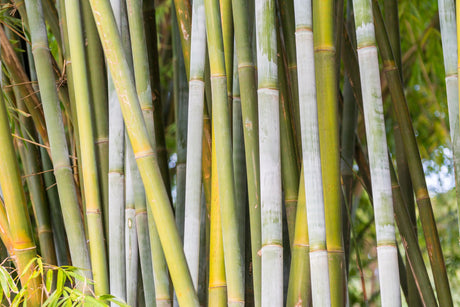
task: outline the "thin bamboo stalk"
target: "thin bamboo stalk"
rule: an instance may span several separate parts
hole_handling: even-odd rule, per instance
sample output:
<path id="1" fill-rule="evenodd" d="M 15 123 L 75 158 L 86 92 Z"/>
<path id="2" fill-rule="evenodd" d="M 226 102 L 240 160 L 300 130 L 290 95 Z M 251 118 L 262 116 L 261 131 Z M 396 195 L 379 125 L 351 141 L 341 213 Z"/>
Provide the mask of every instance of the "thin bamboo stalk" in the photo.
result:
<path id="1" fill-rule="evenodd" d="M 426 184 L 425 178 L 412 124 L 408 110 L 398 68 L 395 65 L 394 59 L 381 13 L 378 4 L 374 0 L 373 5 L 377 39 L 384 64 L 384 69 L 385 75 L 388 81 L 390 92 L 393 101 L 392 106 L 400 128 L 406 156 L 419 210 L 420 219 L 424 233 L 436 288 L 441 306 L 451 306 L 453 303 L 442 250 L 440 243 L 435 220 Z"/>
<path id="2" fill-rule="evenodd" d="M 271 0 L 265 0 L 255 2 L 258 78 L 259 125 L 260 171 L 260 180 L 262 240 L 261 257 L 262 274 L 261 301 L 261 306 L 281 306 L 283 302 L 283 257 L 282 234 L 282 202 L 281 183 L 279 98 L 278 83 L 276 35 L 275 2 Z"/>
<path id="3" fill-rule="evenodd" d="M 219 0 L 220 6 L 221 17 L 222 31 L 224 50 L 225 65 L 225 69 L 227 78 L 227 90 L 228 96 L 229 110 L 232 110 L 232 102 L 233 78 L 234 42 L 234 32 L 232 10 L 232 0 Z M 232 112 L 230 112 L 230 118 L 232 118 Z M 193 26 L 192 29 L 193 32 Z"/>
<path id="4" fill-rule="evenodd" d="M 331 286 L 329 280 L 328 253 L 326 239 L 325 206 L 325 201 L 323 195 L 323 181 L 321 170 L 320 138 L 318 120 L 318 107 L 316 99 L 315 66 L 314 45 L 312 28 L 313 24 L 312 17 L 312 7 L 310 2 L 295 1 L 296 41 L 297 48 L 298 80 L 303 86 L 299 87 L 299 104 L 301 124 L 302 153 L 304 169 L 310 174 L 304 179 L 305 189 L 309 245 L 312 301 L 314 306 L 331 306 Z"/>
<path id="5" fill-rule="evenodd" d="M 454 11 L 455 2 L 451 0 L 438 0 L 440 23 L 444 61 L 446 86 L 450 128 L 450 132 L 453 154 L 457 196 L 458 212 L 460 218 L 460 138 L 458 137 L 460 134 L 459 113 L 458 80 L 457 64 L 458 62 L 455 56 L 458 53 L 452 51 L 457 50 L 457 38 L 456 19 Z"/>
<path id="6" fill-rule="evenodd" d="M 360 70 L 364 109 L 364 114 L 368 144 L 369 162 L 371 173 L 375 221 L 376 225 L 377 247 L 379 270 L 379 276 L 382 306 L 401 306 L 399 283 L 399 278 L 394 226 L 394 215 L 391 200 L 391 183 L 388 157 L 386 153 L 387 149 L 385 127 L 384 123 L 377 52 L 372 14 L 372 4 L 370 0 L 353 0 L 358 50 L 359 66 Z"/>
<path id="7" fill-rule="evenodd" d="M 238 60 L 238 74 L 240 82 L 240 90 L 245 149 L 247 176 L 251 246 L 251 251 L 253 275 L 253 282 L 254 304 L 257 307 L 261 305 L 261 258 L 258 253 L 261 247 L 261 231 L 260 200 L 259 145 L 257 100 L 255 66 L 253 58 L 252 39 L 252 26 L 249 19 L 250 13 L 249 5 L 252 3 L 242 0 L 233 0 L 232 4 L 234 23 L 236 52 Z"/>
<path id="8" fill-rule="evenodd" d="M 223 39 L 219 3 L 217 0 L 206 0 L 205 4 L 207 39 L 211 74 L 212 100 L 212 116 L 215 135 L 214 139 L 216 144 L 217 173 L 219 180 L 219 199 L 221 211 L 222 231 L 224 249 L 225 267 L 227 283 L 227 292 L 228 304 L 231 306 L 239 306 L 244 305 L 244 288 L 243 265 L 242 255 L 238 241 L 238 224 L 235 200 L 235 190 L 232 160 L 230 120 L 229 115 Z"/>
<path id="9" fill-rule="evenodd" d="M 40 306 L 41 301 L 40 284 L 39 276 L 33 277 L 32 272 L 33 268 L 29 268 L 28 271 L 24 271 L 27 265 L 37 256 L 35 243 L 33 237 L 31 223 L 26 205 L 25 196 L 21 180 L 20 173 L 13 145 L 6 106 L 3 97 L 3 90 L 1 90 L 0 105 L 0 145 L 0 168 L 2 171 L 2 176 L 0 176 L 0 185 L 3 192 L 6 215 L 9 223 L 9 237 L 11 240 L 11 256 L 14 256 L 15 264 L 19 272 L 24 274 L 20 276 L 21 284 L 28 287 L 28 301 L 31 306 Z M 2 232 L 8 235 L 6 225 L 2 225 Z M 8 240 L 3 240 L 6 246 L 8 246 Z"/>
<path id="10" fill-rule="evenodd" d="M 190 0 L 174 0 L 174 6 L 176 14 L 177 21 L 174 26 L 177 25 L 180 30 L 179 33 L 184 61 L 187 78 L 188 79 L 190 69 L 191 35 L 191 16 L 192 12 Z"/>
<path id="11" fill-rule="evenodd" d="M 109 134 L 108 110 L 107 81 L 106 71 L 101 43 L 98 35 L 97 30 L 88 0 L 81 1 L 82 14 L 86 44 L 85 44 L 87 63 L 87 69 L 89 77 L 91 104 L 94 123 L 94 140 L 96 147 L 97 162 L 99 183 L 100 188 L 104 227 L 107 240 L 109 240 L 109 218 L 108 195 L 108 182 L 109 162 L 108 155 L 109 145 L 108 132 Z"/>
<path id="12" fill-rule="evenodd" d="M 216 151 L 215 135 L 213 132 L 212 136 L 213 140 L 212 145 L 212 172 L 211 179 L 212 183 L 210 216 L 210 232 L 209 267 L 209 278 L 208 301 L 208 305 L 211 306 L 222 307 L 227 305 L 227 284 L 225 272 L 224 249 L 222 233 L 222 217 L 219 198 L 219 190 Z"/>
<path id="13" fill-rule="evenodd" d="M 145 186 L 149 205 L 151 207 L 167 262 L 180 304 L 184 306 L 198 306 L 198 301 L 182 250 L 179 234 L 175 226 L 174 219 L 167 193 L 162 182 L 161 174 L 153 155 L 153 150 L 148 139 L 148 135 L 143 120 L 133 80 L 122 44 L 120 36 L 117 32 L 115 20 L 108 1 L 92 0 L 90 1 L 104 50 L 119 98 L 127 129 L 134 152 L 137 164 Z"/>
<path id="14" fill-rule="evenodd" d="M 291 250 L 292 257 L 291 263 L 286 306 L 311 306 L 312 300 L 311 286 L 310 269 L 310 258 L 309 254 L 310 250 L 308 231 L 305 189 L 304 170 L 302 169 L 300 177 L 299 192 L 297 207 L 294 239 Z"/>
<path id="15" fill-rule="evenodd" d="M 12 240 L 12 236 L 10 230 L 7 214 L 5 208 L 4 202 L 2 197 L 0 197 L 0 238 L 8 253 L 9 258 L 14 256 L 14 252 Z M 3 262 L 4 259 L 0 259 Z"/>
<path id="16" fill-rule="evenodd" d="M 85 188 L 84 193 L 85 199 L 91 262 L 93 275 L 95 293 L 97 296 L 109 293 L 109 280 L 106 256 L 106 248 L 104 238 L 104 232 L 101 209 L 101 202 L 96 161 L 96 156 L 90 102 L 90 95 L 86 62 L 81 18 L 80 13 L 80 3 L 76 0 L 66 0 L 65 4 L 69 39 L 70 52 L 72 63 L 74 85 L 75 91 L 79 95 L 75 95 L 77 116 L 79 125 L 80 145 L 85 150 L 81 150 L 81 158 L 83 183 Z"/>
<path id="17" fill-rule="evenodd" d="M 86 242 L 83 223 L 80 211 L 74 182 L 68 156 L 68 152 L 59 101 L 57 95 L 53 70 L 51 66 L 46 30 L 43 18 L 42 7 L 40 1 L 26 1 L 26 4 L 31 32 L 32 45 L 32 49 L 43 106 L 47 128 L 50 134 L 50 148 L 56 179 L 69 245 L 73 265 L 82 269 L 82 274 L 88 278 L 91 278 L 90 260 Z"/>
<path id="18" fill-rule="evenodd" d="M 204 0 L 195 0 L 193 3 L 192 36 L 191 45 L 191 60 L 188 105 L 187 152 L 186 181 L 185 200 L 184 243 L 184 250 L 192 277 L 195 289 L 198 290 L 198 285 L 200 250 L 200 221 L 201 215 L 200 211 L 201 205 L 201 176 L 203 121 L 204 95 L 205 84 L 204 83 L 204 76 L 206 41 L 206 30 Z"/>

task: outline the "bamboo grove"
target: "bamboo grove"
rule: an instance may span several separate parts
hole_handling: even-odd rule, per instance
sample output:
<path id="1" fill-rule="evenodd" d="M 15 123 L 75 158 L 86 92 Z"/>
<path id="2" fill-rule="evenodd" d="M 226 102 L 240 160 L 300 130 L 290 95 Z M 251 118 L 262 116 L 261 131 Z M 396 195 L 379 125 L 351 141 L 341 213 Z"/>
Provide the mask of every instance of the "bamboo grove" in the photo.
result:
<path id="1" fill-rule="evenodd" d="M 2 0 L 0 13 L 0 50 L 2 66 L 0 108 L 0 262 L 18 286 L 11 297 L 1 274 L 3 304 L 7 305 L 24 288 L 27 306 L 51 305 L 71 295 L 54 280 L 62 278 L 56 267 L 72 267 L 73 287 L 81 292 L 85 305 L 174 306 L 454 306 L 456 288 L 452 286 L 427 182 L 415 123 L 407 93 L 407 72 L 423 51 L 401 52 L 405 37 L 400 30 L 401 1 L 393 0 L 173 0 Z M 439 29 L 442 40 L 450 133 L 457 190 L 456 202 L 460 203 L 460 131 L 457 46 L 460 41 L 460 5 L 453 0 L 430 1 L 439 9 L 429 31 Z M 360 285 L 358 295 L 350 290 L 354 282 Z M 366 230 L 374 234 L 365 241 L 362 237 Z M 424 38 L 416 43 L 415 48 L 423 49 Z M 377 273 L 368 279 L 372 266 Z"/>

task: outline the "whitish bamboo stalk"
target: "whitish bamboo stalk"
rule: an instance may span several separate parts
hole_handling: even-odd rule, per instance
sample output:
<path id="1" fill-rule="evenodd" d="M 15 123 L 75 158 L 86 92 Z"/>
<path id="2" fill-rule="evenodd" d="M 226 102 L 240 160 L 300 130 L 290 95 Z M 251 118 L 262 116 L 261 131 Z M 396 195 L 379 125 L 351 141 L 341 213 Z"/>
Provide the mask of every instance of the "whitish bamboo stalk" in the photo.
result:
<path id="1" fill-rule="evenodd" d="M 120 105 L 110 72 L 108 70 L 109 124 L 109 171 L 108 175 L 109 205 L 109 252 L 110 284 L 110 293 L 115 296 L 126 301 L 126 269 L 125 246 L 125 186 L 124 163 L 124 124 Z M 121 0 L 111 0 L 112 8 L 119 27 L 120 27 L 121 6 Z"/>
<path id="2" fill-rule="evenodd" d="M 205 87 L 204 78 L 205 59 L 206 49 L 206 22 L 204 4 L 204 0 L 194 0 L 192 10 L 192 29 L 190 61 L 191 65 L 190 70 L 188 113 L 187 144 L 186 186 L 185 195 L 184 248 L 185 254 L 194 285 L 195 289 L 198 289 L 200 237 L 201 177 L 202 155 L 203 118 L 204 98 L 204 91 Z"/>
<path id="3" fill-rule="evenodd" d="M 377 250 L 379 270 L 379 276 L 382 306 L 401 306 L 397 252 L 395 241 L 394 216 L 393 211 L 391 185 L 385 128 L 383 115 L 378 58 L 376 45 L 371 0 L 354 0 L 353 4 L 355 15 L 355 23 L 358 48 L 358 54 L 362 91 L 365 122 L 369 156 L 369 162 L 371 175 L 377 242 Z"/>
<path id="4" fill-rule="evenodd" d="M 457 39 L 456 18 L 454 9 L 455 5 L 454 0 L 438 0 L 439 13 L 443 52 L 446 78 L 445 76 L 450 127 L 450 133 L 452 145 L 455 174 L 458 209 L 458 214 L 460 218 L 460 136 L 459 109 L 459 103 L 458 88 L 459 84 L 458 80 L 457 63 Z"/>
<path id="5" fill-rule="evenodd" d="M 305 187 L 307 218 L 310 250 L 311 283 L 312 299 L 314 306 L 331 306 L 327 247 L 326 242 L 326 230 L 320 152 L 318 120 L 318 115 L 316 99 L 316 85 L 315 81 L 313 36 L 312 27 L 312 7 L 310 1 L 295 0 L 296 44 L 298 71 L 299 88 L 299 105 L 301 124 L 302 158 L 305 170 L 308 174 L 304 179 Z"/>
<path id="6" fill-rule="evenodd" d="M 283 302 L 283 257 L 282 234 L 282 209 L 280 143 L 279 96 L 278 83 L 277 58 L 277 42 L 275 24 L 275 0 L 260 0 L 255 2 L 257 54 L 258 77 L 259 127 L 260 174 L 261 220 L 261 233 L 262 237 L 261 260 L 262 273 L 261 300 L 261 306 L 281 306 Z"/>
<path id="7" fill-rule="evenodd" d="M 109 290 L 108 270 L 106 256 L 106 248 L 104 238 L 104 230 L 102 220 L 101 207 L 101 198 L 98 180 L 98 173 L 96 165 L 96 155 L 90 103 L 90 95 L 85 55 L 79 0 L 66 0 L 65 5 L 69 38 L 70 53 L 72 62 L 74 87 L 77 94 L 75 95 L 77 116 L 80 140 L 82 173 L 83 183 L 85 188 L 84 191 L 91 262 L 93 274 L 95 293 L 97 295 L 107 294 Z"/>

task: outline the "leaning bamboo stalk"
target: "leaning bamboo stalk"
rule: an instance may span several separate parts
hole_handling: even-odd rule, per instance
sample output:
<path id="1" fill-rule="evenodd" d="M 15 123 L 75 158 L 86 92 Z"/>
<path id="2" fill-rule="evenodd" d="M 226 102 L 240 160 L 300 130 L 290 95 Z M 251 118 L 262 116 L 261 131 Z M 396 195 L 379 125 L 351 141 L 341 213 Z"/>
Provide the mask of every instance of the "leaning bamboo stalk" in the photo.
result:
<path id="1" fill-rule="evenodd" d="M 419 210 L 419 214 L 426 242 L 436 288 L 441 305 L 450 307 L 453 303 L 444 259 L 431 203 L 427 188 L 421 160 L 413 129 L 399 72 L 394 60 L 391 48 L 388 40 L 387 33 L 379 7 L 377 2 L 373 2 L 374 15 L 376 27 L 376 33 L 382 58 L 384 62 L 384 71 L 388 82 L 390 93 L 392 97 L 392 106 L 400 128 L 406 156 Z"/>
<path id="2" fill-rule="evenodd" d="M 335 1 L 319 1 L 315 0 L 312 5 L 313 10 L 312 15 L 314 32 L 315 68 L 318 113 L 319 133 L 325 209 L 327 213 L 326 218 L 326 232 L 331 293 L 331 306 L 345 306 L 347 299 L 347 282 L 345 274 L 345 259 L 343 237 L 341 193 L 340 170 L 340 153 L 337 81 L 335 28 Z"/>
<path id="3" fill-rule="evenodd" d="M 302 169 L 300 177 L 299 192 L 296 213 L 295 229 L 294 238 L 291 250 L 291 263 L 286 306 L 311 306 L 311 289 L 310 266 L 309 245 L 309 241 L 307 221 L 306 198 L 305 191 L 304 170 Z"/>
<path id="4" fill-rule="evenodd" d="M 87 277 L 91 278 L 90 260 L 86 242 L 83 223 L 80 211 L 73 177 L 68 156 L 68 152 L 59 101 L 57 95 L 53 70 L 51 66 L 50 55 L 45 25 L 40 1 L 26 1 L 26 4 L 31 32 L 32 48 L 45 117 L 50 139 L 50 148 L 57 184 L 69 245 L 73 265 L 82 269 L 82 274 Z"/>
<path id="5" fill-rule="evenodd" d="M 379 267 L 379 276 L 382 306 L 401 306 L 399 274 L 395 239 L 394 218 L 391 197 L 392 196 L 385 127 L 383 115 L 377 49 L 375 43 L 375 34 L 372 16 L 372 4 L 370 0 L 354 0 L 353 4 L 355 15 L 356 32 L 358 45 L 358 55 L 362 89 L 365 124 L 368 143 L 369 162 L 371 171 L 374 211 L 376 227 L 378 263 Z"/>
<path id="6" fill-rule="evenodd" d="M 217 172 L 219 180 L 219 199 L 221 211 L 222 231 L 224 249 L 225 267 L 227 283 L 227 290 L 228 304 L 231 306 L 237 306 L 244 305 L 244 292 L 243 261 L 239 243 L 238 242 L 238 224 L 235 200 L 234 178 L 231 152 L 231 138 L 230 121 L 228 107 L 227 86 L 225 66 L 224 51 L 219 3 L 217 0 L 206 0 L 205 3 L 207 38 L 211 75 L 212 99 L 212 118 L 215 135 L 214 139 L 216 143 Z"/>
<path id="7" fill-rule="evenodd" d="M 457 37 L 456 20 L 454 8 L 455 4 L 453 0 L 438 0 L 440 23 L 444 61 L 445 73 L 446 77 L 445 77 L 447 96 L 451 139 L 453 154 L 457 196 L 458 212 L 460 218 L 460 138 L 459 109 L 458 81 L 457 62 L 457 52 L 452 52 L 457 49 Z"/>
<path id="8" fill-rule="evenodd" d="M 123 49 L 121 40 L 109 2 L 105 0 L 91 0 L 91 5 L 108 63 L 119 98 L 123 115 L 134 152 L 137 164 L 143 180 L 149 205 L 151 207 L 167 262 L 180 304 L 184 306 L 198 306 L 198 301 L 182 250 L 179 234 L 175 226 L 173 214 L 166 191 L 162 182 L 161 174 L 154 158 L 153 150 L 150 144 L 136 93 L 132 75 Z"/>
<path id="9" fill-rule="evenodd" d="M 261 230 L 260 199 L 259 146 L 258 123 L 257 100 L 255 67 L 253 58 L 252 39 L 252 35 L 248 9 L 250 4 L 246 1 L 242 0 L 233 0 L 232 4 L 234 23 L 236 51 L 238 60 L 238 74 L 240 82 L 240 91 L 243 122 L 247 178 L 249 209 L 249 214 L 253 275 L 254 303 L 256 307 L 260 306 L 261 294 L 261 259 L 258 253 L 261 247 Z"/>
<path id="10" fill-rule="evenodd" d="M 280 157 L 280 134 L 279 101 L 276 36 L 275 2 L 270 0 L 257 1 L 255 6 L 258 75 L 259 127 L 260 169 L 260 181 L 262 240 L 261 257 L 262 273 L 261 306 L 281 306 L 283 302 L 283 258 L 282 235 L 282 205 Z"/>
<path id="11" fill-rule="evenodd" d="M 31 223 L 26 205 L 26 201 L 18 165 L 11 135 L 7 111 L 5 102 L 3 98 L 3 90 L 1 90 L 0 99 L 0 145 L 0 168 L 2 171 L 2 176 L 0 176 L 0 185 L 3 192 L 6 215 L 9 223 L 9 233 L 11 241 L 11 248 L 10 252 L 14 258 L 15 264 L 20 274 L 24 273 L 20 278 L 22 285 L 28 287 L 28 300 L 31 306 L 40 306 L 41 298 L 41 294 L 39 290 L 40 284 L 39 277 L 32 277 L 32 269 L 24 271 L 29 262 L 37 256 L 36 247 L 33 236 Z M 8 229 L 2 230 L 8 235 Z M 7 239 L 3 241 L 8 245 Z M 6 229 L 6 224 L 1 226 Z"/>
<path id="12" fill-rule="evenodd" d="M 101 295 L 109 293 L 109 280 L 106 256 L 106 250 L 102 217 L 101 200 L 96 162 L 96 156 L 90 101 L 90 95 L 84 46 L 84 42 L 81 18 L 80 13 L 80 5 L 78 0 L 66 0 L 65 3 L 71 60 L 72 60 L 72 67 L 75 92 L 76 108 L 80 140 L 80 146 L 85 150 L 81 150 L 82 179 L 83 179 L 90 253 L 93 278 L 95 282 L 94 286 L 96 295 Z"/>
<path id="13" fill-rule="evenodd" d="M 204 0 L 195 0 L 193 3 L 193 15 L 192 24 L 190 81 L 189 82 L 187 146 L 186 186 L 185 195 L 184 250 L 196 291 L 198 288 L 199 262 L 200 239 L 201 177 L 203 122 L 204 94 L 205 85 L 204 80 L 204 74 L 206 47 L 206 30 Z"/>
<path id="14" fill-rule="evenodd" d="M 9 225 L 7 215 L 4 204 L 3 199 L 0 194 L 0 239 L 6 248 L 8 252 L 8 256 L 10 257 L 14 257 L 14 253 L 12 240 L 12 236 L 11 234 Z M 0 259 L 1 262 L 4 259 Z"/>
<path id="15" fill-rule="evenodd" d="M 312 24 L 312 7 L 310 1 L 295 1 L 296 41 L 298 70 L 298 80 L 303 86 L 299 86 L 299 102 L 302 148 L 302 153 L 304 169 L 309 175 L 304 179 L 305 189 L 309 245 L 312 300 L 314 306 L 331 306 L 331 292 L 329 280 L 328 255 L 326 240 L 325 205 L 323 194 L 323 181 L 321 171 L 321 161 L 318 118 L 318 108 L 316 100 L 315 65 Z"/>

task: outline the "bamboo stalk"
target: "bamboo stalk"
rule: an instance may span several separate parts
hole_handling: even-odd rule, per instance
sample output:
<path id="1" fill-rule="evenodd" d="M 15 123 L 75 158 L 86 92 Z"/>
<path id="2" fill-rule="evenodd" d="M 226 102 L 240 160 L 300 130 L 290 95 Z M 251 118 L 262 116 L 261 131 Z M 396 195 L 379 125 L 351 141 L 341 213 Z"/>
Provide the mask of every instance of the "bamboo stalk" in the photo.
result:
<path id="1" fill-rule="evenodd" d="M 204 76 L 206 41 L 206 30 L 204 0 L 195 0 L 193 3 L 193 10 L 191 48 L 191 60 L 188 105 L 187 154 L 185 202 L 184 243 L 184 250 L 189 268 L 194 284 L 195 289 L 198 290 L 198 285 L 200 250 L 200 221 L 201 215 L 200 211 L 201 205 L 201 175 L 203 123 L 204 93 Z"/>
<path id="2" fill-rule="evenodd" d="M 436 288 L 441 306 L 450 306 L 453 304 L 446 269 L 430 199 L 429 197 L 422 165 L 410 117 L 407 106 L 400 76 L 397 68 L 395 64 L 383 21 L 379 8 L 378 3 L 374 2 L 373 8 L 376 25 L 376 32 L 381 54 L 384 61 L 384 69 L 385 75 L 388 80 L 389 88 L 393 103 L 393 109 L 400 127 L 406 155 L 408 161 L 410 173 L 416 196 L 422 228 L 424 233 Z"/>
<path id="3" fill-rule="evenodd" d="M 321 171 L 320 139 L 318 121 L 318 108 L 316 98 L 315 65 L 313 34 L 312 7 L 310 2 L 295 1 L 296 38 L 298 71 L 298 80 L 303 86 L 299 87 L 299 103 L 301 126 L 302 153 L 304 169 L 308 171 L 309 176 L 304 179 L 305 188 L 310 261 L 312 301 L 314 306 L 331 306 L 331 288 L 337 285 L 330 285 L 329 279 L 328 256 L 328 246 L 326 242 L 325 203 L 323 195 L 323 181 Z"/>
<path id="4" fill-rule="evenodd" d="M 275 22 L 275 4 L 273 0 L 256 1 L 256 24 L 258 79 L 259 121 L 260 174 L 262 242 L 261 255 L 262 274 L 261 301 L 261 306 L 279 306 L 283 304 L 283 258 L 281 214 L 282 210 L 280 155 L 280 135 L 279 102 L 276 37 Z"/>
<path id="5" fill-rule="evenodd" d="M 83 223 L 80 211 L 73 177 L 68 156 L 68 152 L 59 101 L 57 95 L 53 70 L 51 66 L 46 30 L 43 17 L 41 2 L 28 0 L 26 4 L 31 32 L 32 45 L 32 49 L 43 106 L 47 128 L 50 135 L 50 148 L 56 179 L 69 245 L 73 265 L 82 269 L 82 274 L 88 278 L 91 278 L 90 260 L 86 242 Z"/>
<path id="6" fill-rule="evenodd" d="M 108 271 L 106 257 L 106 250 L 101 210 L 101 202 L 96 161 L 96 155 L 94 143 L 94 137 L 90 104 L 90 94 L 87 73 L 82 26 L 80 11 L 80 6 L 78 0 L 67 0 L 65 2 L 69 40 L 70 52 L 72 63 L 74 85 L 75 91 L 79 95 L 75 95 L 77 116 L 81 147 L 85 149 L 81 151 L 82 174 L 85 191 L 84 191 L 90 248 L 91 263 L 93 275 L 95 292 L 97 296 L 109 293 L 109 288 Z"/>
<path id="7" fill-rule="evenodd" d="M 385 128 L 384 123 L 377 52 L 375 41 L 375 35 L 372 17 L 372 4 L 370 0 L 353 0 L 358 50 L 359 66 L 360 70 L 364 109 L 364 114 L 368 144 L 369 162 L 371 173 L 375 221 L 376 225 L 377 247 L 379 270 L 379 276 L 382 306 L 401 306 L 399 283 L 399 278 L 394 226 L 394 215 L 391 200 L 391 183 L 388 157 L 386 153 L 387 149 Z"/>
<path id="8" fill-rule="evenodd" d="M 161 174 L 153 155 L 153 150 L 148 139 L 148 135 L 143 120 L 135 89 L 133 80 L 117 29 L 114 17 L 108 1 L 92 0 L 90 1 L 104 50 L 119 98 L 122 111 L 135 156 L 146 190 L 148 203 L 152 210 L 161 242 L 180 304 L 184 306 L 198 306 L 198 301 L 182 250 L 179 234 L 175 226 L 174 219 L 167 193 L 162 182 Z"/>
<path id="9" fill-rule="evenodd" d="M 438 0 L 441 34 L 444 60 L 446 89 L 447 93 L 448 110 L 449 114 L 450 132 L 453 154 L 457 197 L 458 211 L 458 215 L 460 218 L 460 137 L 459 139 L 460 132 L 459 115 L 458 78 L 457 65 L 458 61 L 456 57 L 457 52 L 449 52 L 452 51 L 457 50 L 457 31 L 455 22 L 456 20 L 454 9 L 455 3 L 451 0 Z"/>
<path id="10" fill-rule="evenodd" d="M 250 12 L 249 7 L 250 3 L 242 0 L 233 0 L 232 4 L 234 23 L 236 52 L 238 60 L 238 72 L 240 83 L 241 106 L 242 110 L 246 163 L 248 192 L 251 251 L 253 274 L 254 303 L 256 307 L 259 307 L 261 303 L 261 259 L 258 253 L 261 247 L 261 231 L 260 200 L 259 146 L 257 100 L 255 67 L 253 57 L 251 24 L 249 20 Z"/>
<path id="11" fill-rule="evenodd" d="M 309 254 L 310 250 L 308 231 L 305 189 L 304 170 L 302 169 L 300 177 L 299 192 L 296 214 L 296 219 L 294 239 L 291 251 L 292 257 L 290 270 L 289 283 L 286 306 L 311 306 L 312 300 L 311 286 L 310 269 L 310 258 Z"/>
<path id="12" fill-rule="evenodd" d="M 218 0 L 206 0 L 205 5 L 207 37 L 211 75 L 212 99 L 212 118 L 215 135 L 217 167 L 219 190 L 219 201 L 221 210 L 222 232 L 224 248 L 225 267 L 227 283 L 227 297 L 229 306 L 239 306 L 244 305 L 244 288 L 243 265 L 242 255 L 238 241 L 238 224 L 235 200 L 235 190 L 233 169 L 231 152 L 231 138 L 230 121 L 228 107 L 227 84 L 226 77 L 223 40 L 219 4 Z"/>
<path id="13" fill-rule="evenodd" d="M 0 168 L 2 171 L 2 176 L 0 176 L 0 184 L 3 192 L 6 215 L 9 225 L 9 235 L 4 220 L 4 214 L 2 214 L 2 232 L 11 239 L 11 246 L 10 255 L 14 257 L 15 264 L 20 274 L 25 273 L 19 277 L 23 287 L 27 285 L 29 291 L 27 295 L 28 301 L 31 306 L 40 306 L 41 301 L 40 284 L 40 279 L 32 275 L 33 267 L 24 272 L 25 267 L 37 256 L 35 243 L 33 237 L 30 218 L 27 210 L 24 191 L 22 185 L 18 163 L 17 162 L 10 130 L 8 116 L 2 90 L 0 101 L 0 145 Z M 2 239 L 8 247 L 8 240 Z"/>

